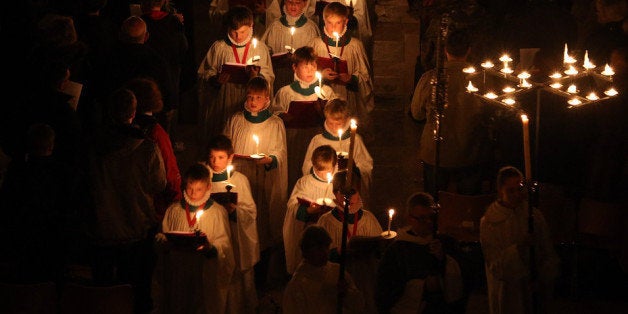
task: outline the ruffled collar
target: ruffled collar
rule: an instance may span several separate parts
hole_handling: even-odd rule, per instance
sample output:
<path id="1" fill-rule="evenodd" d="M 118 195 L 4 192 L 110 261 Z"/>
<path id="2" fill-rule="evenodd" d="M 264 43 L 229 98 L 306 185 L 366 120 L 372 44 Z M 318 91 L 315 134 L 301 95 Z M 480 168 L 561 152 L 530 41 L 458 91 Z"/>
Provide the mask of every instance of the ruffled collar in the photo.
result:
<path id="1" fill-rule="evenodd" d="M 235 42 L 235 40 L 227 33 L 225 40 L 226 44 L 230 46 L 232 45 L 232 44 L 236 46 L 236 48 L 240 48 L 244 47 L 251 41 L 253 34 L 253 29 L 251 26 L 251 31 L 249 35 L 246 39 L 241 42 Z"/>
<path id="2" fill-rule="evenodd" d="M 243 112 L 244 116 L 246 120 L 252 123 L 261 123 L 265 121 L 273 115 L 270 111 L 268 103 L 265 108 L 258 112 L 254 114 L 255 113 L 250 112 L 245 103 L 245 109 Z"/>
<path id="3" fill-rule="evenodd" d="M 307 19 L 302 12 L 299 17 L 293 17 L 286 14 L 282 15 L 279 20 L 285 27 L 290 27 L 295 26 L 293 27 L 299 28 L 306 24 L 307 20 Z"/>
<path id="4" fill-rule="evenodd" d="M 341 47 L 346 45 L 350 42 L 351 38 L 351 37 L 347 32 L 347 25 L 339 35 L 339 39 L 338 46 Z M 333 34 L 329 34 L 325 28 L 323 28 L 323 33 L 322 38 L 325 43 L 329 46 L 336 46 L 336 40 Z"/>
<path id="5" fill-rule="evenodd" d="M 338 141 L 340 140 L 338 136 L 337 135 L 337 129 L 335 132 L 331 130 L 329 130 L 325 122 L 324 125 L 324 130 L 322 134 L 324 138 L 328 139 L 329 140 Z M 349 129 L 350 119 L 343 128 L 342 140 L 345 140 L 350 138 L 350 134 Z"/>
<path id="6" fill-rule="evenodd" d="M 210 199 L 211 193 L 212 192 L 208 190 L 204 196 L 198 201 L 195 202 L 190 200 L 189 196 L 187 195 L 186 191 L 183 191 L 183 195 L 184 199 L 181 202 L 183 207 L 186 207 L 186 204 L 189 204 L 190 211 L 192 212 L 197 210 L 201 205 L 205 204 L 202 209 L 206 209 L 210 207 L 213 203 L 214 202 Z"/>

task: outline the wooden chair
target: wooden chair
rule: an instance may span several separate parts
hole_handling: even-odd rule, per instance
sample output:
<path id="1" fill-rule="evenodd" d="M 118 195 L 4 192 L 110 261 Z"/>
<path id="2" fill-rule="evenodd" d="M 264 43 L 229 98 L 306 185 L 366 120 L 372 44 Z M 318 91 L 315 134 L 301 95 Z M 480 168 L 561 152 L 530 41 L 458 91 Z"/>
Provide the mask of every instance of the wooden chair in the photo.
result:
<path id="1" fill-rule="evenodd" d="M 96 314 L 132 314 L 134 309 L 133 294 L 132 286 L 128 284 L 102 287 L 96 286 L 88 286 L 70 283 L 63 288 L 60 303 L 60 314 L 67 314 L 91 313 Z"/>
<path id="2" fill-rule="evenodd" d="M 45 283 L 24 284 L 0 283 L 0 313 L 13 314 L 28 314 L 32 313 L 43 314 L 50 314 L 57 313 L 57 296 L 56 285 L 52 282 L 43 282 Z"/>
<path id="3" fill-rule="evenodd" d="M 479 243 L 479 228 L 480 220 L 486 209 L 496 198 L 496 194 L 471 195 L 465 195 L 444 191 L 438 191 L 440 209 L 438 217 L 438 227 L 440 233 L 447 234 L 462 242 L 466 242 Z"/>

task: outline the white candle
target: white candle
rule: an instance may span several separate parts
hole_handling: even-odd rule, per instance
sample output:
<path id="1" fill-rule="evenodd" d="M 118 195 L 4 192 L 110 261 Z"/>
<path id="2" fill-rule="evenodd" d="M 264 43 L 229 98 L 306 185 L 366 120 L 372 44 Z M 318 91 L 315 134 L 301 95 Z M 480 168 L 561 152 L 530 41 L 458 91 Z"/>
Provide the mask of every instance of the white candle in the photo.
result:
<path id="1" fill-rule="evenodd" d="M 319 88 L 322 88 L 322 76 L 321 72 L 317 71 L 315 72 L 315 76 L 318 80 L 319 86 Z"/>
<path id="2" fill-rule="evenodd" d="M 324 204 L 327 205 L 327 197 L 329 194 L 330 189 L 332 180 L 333 180 L 333 176 L 331 172 L 329 172 L 326 174 L 327 178 L 327 185 L 323 199 Z"/>
<path id="3" fill-rule="evenodd" d="M 609 96 L 613 97 L 611 96 L 615 96 L 619 93 L 613 88 L 611 88 L 607 90 L 603 93 L 606 95 Z"/>
<path id="4" fill-rule="evenodd" d="M 395 212 L 395 210 L 391 208 L 391 209 L 388 210 L 388 214 L 389 218 L 388 223 L 388 235 L 390 235 L 392 219 Z"/>
<path id="5" fill-rule="evenodd" d="M 552 84 L 549 86 L 555 89 L 558 89 L 562 87 L 562 84 L 557 82 Z"/>
<path id="6" fill-rule="evenodd" d="M 482 63 L 481 62 L 481 66 L 485 69 L 488 69 L 494 67 L 494 64 L 489 60 L 486 61 Z"/>
<path id="7" fill-rule="evenodd" d="M 227 180 L 230 180 L 230 174 L 233 169 L 233 165 L 227 165 L 226 169 L 227 171 Z"/>
<path id="8" fill-rule="evenodd" d="M 520 86 L 524 88 L 528 88 L 532 87 L 532 84 L 528 82 L 526 82 L 528 81 L 524 78 L 521 83 Z"/>
<path id="9" fill-rule="evenodd" d="M 571 57 L 568 53 L 568 48 L 567 43 L 565 43 L 564 54 L 564 63 L 567 64 L 572 64 L 576 62 L 575 58 Z"/>
<path id="10" fill-rule="evenodd" d="M 253 139 L 256 144 L 256 155 L 259 155 L 259 137 L 255 134 L 254 133 L 252 137 Z"/>
<path id="11" fill-rule="evenodd" d="M 292 27 L 290 28 L 291 42 L 290 46 L 292 50 L 293 51 L 295 50 L 294 43 L 294 34 L 296 29 L 294 28 L 296 27 Z"/>
<path id="12" fill-rule="evenodd" d="M 526 114 L 521 114 L 521 118 L 522 122 L 523 130 L 524 160 L 526 180 L 529 181 L 531 180 L 531 167 L 530 152 L 529 129 L 529 122 L 528 118 Z"/>
<path id="13" fill-rule="evenodd" d="M 583 67 L 588 70 L 597 67 L 591 62 L 590 61 L 588 55 L 588 49 L 585 53 Z"/>
<path id="14" fill-rule="evenodd" d="M 466 88 L 468 92 L 474 92 L 478 91 L 478 88 L 477 88 L 473 85 L 471 81 L 469 81 L 469 83 Z"/>
<path id="15" fill-rule="evenodd" d="M 606 63 L 604 71 L 600 74 L 607 76 L 609 76 L 609 77 L 615 74 L 612 68 L 607 64 Z"/>
<path id="16" fill-rule="evenodd" d="M 559 79 L 563 76 L 558 72 L 554 72 L 553 74 L 549 76 L 550 78 L 555 79 Z"/>
<path id="17" fill-rule="evenodd" d="M 463 68 L 463 72 L 468 74 L 475 73 L 475 68 L 471 66 L 469 67 Z"/>
<path id="18" fill-rule="evenodd" d="M 339 42 L 339 33 L 337 32 L 333 32 L 333 37 L 334 35 L 336 42 L 336 46 L 334 47 L 338 48 Z"/>
<path id="19" fill-rule="evenodd" d="M 343 152 L 342 151 L 342 139 L 343 131 L 342 129 L 338 129 L 337 134 L 338 132 L 339 143 L 339 145 L 338 150 L 339 148 L 339 153 Z"/>
<path id="20" fill-rule="evenodd" d="M 199 208 L 196 212 L 195 216 L 196 222 L 196 230 L 198 230 L 200 225 L 200 219 L 204 212 L 204 210 L 200 209 Z"/>

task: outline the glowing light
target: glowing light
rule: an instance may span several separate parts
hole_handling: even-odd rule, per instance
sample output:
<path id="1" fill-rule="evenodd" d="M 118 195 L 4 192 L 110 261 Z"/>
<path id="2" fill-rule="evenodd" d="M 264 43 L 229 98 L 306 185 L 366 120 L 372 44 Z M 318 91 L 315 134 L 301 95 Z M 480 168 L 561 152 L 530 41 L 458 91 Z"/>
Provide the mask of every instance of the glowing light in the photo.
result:
<path id="1" fill-rule="evenodd" d="M 615 73 L 611 67 L 607 64 L 606 63 L 604 71 L 600 73 L 603 75 L 607 76 L 611 76 L 615 74 Z"/>
<path id="2" fill-rule="evenodd" d="M 611 88 L 607 90 L 603 93 L 606 95 L 609 96 L 613 97 L 611 96 L 615 96 L 619 93 L 613 88 Z"/>
<path id="3" fill-rule="evenodd" d="M 594 101 L 599 99 L 599 97 L 594 93 L 596 92 L 592 92 L 590 93 L 585 97 L 589 100 Z"/>
<path id="4" fill-rule="evenodd" d="M 573 65 L 570 65 L 568 69 L 569 70 L 565 70 L 564 73 L 568 75 L 574 75 L 578 74 L 578 72 Z"/>
<path id="5" fill-rule="evenodd" d="M 466 88 L 468 92 L 477 92 L 478 90 L 479 89 L 474 86 L 473 85 L 471 81 L 469 81 L 469 83 Z"/>
<path id="6" fill-rule="evenodd" d="M 517 102 L 512 98 L 504 98 L 502 102 L 508 105 L 513 105 Z"/>
<path id="7" fill-rule="evenodd" d="M 475 73 L 475 68 L 471 66 L 466 68 L 463 68 L 462 72 L 463 71 L 465 73 L 469 74 L 474 73 Z"/>
<path id="8" fill-rule="evenodd" d="M 498 97 L 495 93 L 491 92 L 489 92 L 484 95 L 485 97 L 490 99 L 494 99 Z"/>
<path id="9" fill-rule="evenodd" d="M 507 86 L 501 90 L 505 93 L 511 93 L 515 91 L 516 89 L 510 86 Z"/>

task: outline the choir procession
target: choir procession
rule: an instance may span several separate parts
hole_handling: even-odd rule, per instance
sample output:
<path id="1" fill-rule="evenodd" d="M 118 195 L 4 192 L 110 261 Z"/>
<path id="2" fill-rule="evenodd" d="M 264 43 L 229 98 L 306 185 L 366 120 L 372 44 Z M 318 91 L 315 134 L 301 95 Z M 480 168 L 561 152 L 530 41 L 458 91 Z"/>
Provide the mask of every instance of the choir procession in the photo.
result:
<path id="1" fill-rule="evenodd" d="M 426 313 L 621 313 L 628 309 L 628 0 L 46 0 L 9 2 L 0 18 L 0 34 L 6 48 L 6 86 L 0 119 L 0 238 L 0 313 L 245 313 Z"/>

